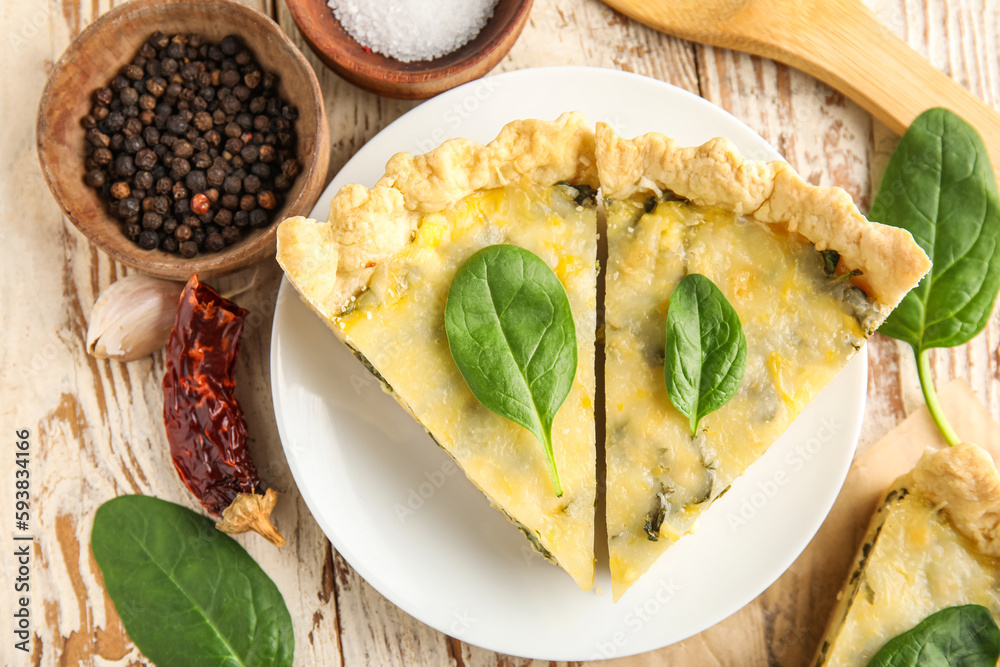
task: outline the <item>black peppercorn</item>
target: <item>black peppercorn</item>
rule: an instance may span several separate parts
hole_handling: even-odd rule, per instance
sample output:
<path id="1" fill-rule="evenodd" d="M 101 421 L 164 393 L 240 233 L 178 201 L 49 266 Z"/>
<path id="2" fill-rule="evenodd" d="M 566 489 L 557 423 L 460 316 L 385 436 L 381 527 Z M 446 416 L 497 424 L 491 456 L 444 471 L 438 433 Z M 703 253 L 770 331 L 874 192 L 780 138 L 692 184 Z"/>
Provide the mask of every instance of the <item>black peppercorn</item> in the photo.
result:
<path id="1" fill-rule="evenodd" d="M 112 103 L 113 93 L 110 87 L 103 87 L 98 89 L 94 93 L 94 97 L 95 101 L 98 105 L 107 106 Z"/>
<path id="2" fill-rule="evenodd" d="M 222 184 L 226 178 L 226 174 L 224 169 L 217 165 L 214 165 L 209 168 L 206 174 L 207 183 L 213 186 L 218 186 Z"/>
<path id="3" fill-rule="evenodd" d="M 150 211 L 143 214 L 142 221 L 142 225 L 144 229 L 151 230 L 159 229 L 162 224 L 162 216 L 154 212 Z"/>
<path id="4" fill-rule="evenodd" d="M 193 117 L 193 124 L 196 129 L 201 132 L 205 132 L 213 128 L 214 124 L 211 114 L 205 111 L 200 111 Z"/>
<path id="5" fill-rule="evenodd" d="M 213 218 L 213 222 L 220 227 L 224 227 L 232 224 L 232 211 L 223 207 L 217 212 Z"/>
<path id="6" fill-rule="evenodd" d="M 87 131 L 86 136 L 88 141 L 95 147 L 100 148 L 109 146 L 111 140 L 109 136 L 99 131 L 99 130 L 95 128 Z"/>
<path id="7" fill-rule="evenodd" d="M 170 41 L 168 36 L 162 32 L 156 31 L 147 40 L 148 44 L 156 49 L 161 49 L 166 48 Z"/>
<path id="8" fill-rule="evenodd" d="M 151 170 L 156 164 L 159 158 L 153 150 L 146 148 L 138 152 L 135 157 L 135 165 L 139 168 L 145 170 Z"/>
<path id="9" fill-rule="evenodd" d="M 225 246 L 225 242 L 221 234 L 216 232 L 207 235 L 204 245 L 205 249 L 211 252 L 216 252 L 220 250 Z"/>
<path id="10" fill-rule="evenodd" d="M 133 88 L 129 87 L 124 89 L 120 93 L 120 98 L 124 106 L 130 106 L 136 104 L 139 98 L 139 93 Z"/>
<path id="11" fill-rule="evenodd" d="M 179 115 L 172 115 L 167 120 L 167 130 L 172 133 L 178 135 L 185 133 L 188 128 L 188 123 L 184 118 Z"/>
<path id="12" fill-rule="evenodd" d="M 119 205 L 119 215 L 125 218 L 136 217 L 140 212 L 140 207 L 139 200 L 134 195 L 120 200 Z"/>
<path id="13" fill-rule="evenodd" d="M 234 210 L 238 208 L 240 199 L 237 195 L 233 194 L 223 194 L 220 199 L 220 203 L 225 209 Z"/>
<path id="14" fill-rule="evenodd" d="M 184 46 L 178 42 L 172 41 L 166 49 L 166 53 L 168 57 L 175 60 L 179 60 L 185 58 L 185 53 Z"/>
<path id="15" fill-rule="evenodd" d="M 183 158 L 178 157 L 172 161 L 170 175 L 176 180 L 185 178 L 191 170 L 191 166 L 189 161 Z"/>
<path id="16" fill-rule="evenodd" d="M 170 200 L 167 196 L 159 195 L 152 198 L 150 206 L 151 211 L 161 215 L 166 215 L 170 209 Z"/>
<path id="17" fill-rule="evenodd" d="M 187 198 L 188 196 L 188 192 L 186 188 L 182 182 L 178 181 L 174 183 L 172 190 L 172 196 L 175 201 Z"/>
<path id="18" fill-rule="evenodd" d="M 136 153 L 145 147 L 145 143 L 141 136 L 137 134 L 126 136 L 124 148 L 128 153 Z"/>
<path id="19" fill-rule="evenodd" d="M 268 215 L 262 208 L 255 208 L 249 212 L 249 219 L 251 227 L 262 227 L 268 222 Z"/>
<path id="20" fill-rule="evenodd" d="M 150 250 L 156 249 L 159 244 L 159 238 L 156 232 L 150 229 L 145 229 L 139 234 L 138 239 L 139 244 L 143 249 Z"/>
<path id="21" fill-rule="evenodd" d="M 147 190 L 153 187 L 154 180 L 150 171 L 144 170 L 136 172 L 134 179 L 134 183 L 135 187 L 143 190 Z"/>
<path id="22" fill-rule="evenodd" d="M 181 243 L 180 242 L 179 251 L 182 256 L 186 258 L 191 258 L 195 256 L 198 251 L 198 247 L 196 243 L 192 241 L 188 241 Z"/>
<path id="23" fill-rule="evenodd" d="M 161 244 L 161 248 L 165 251 L 173 253 L 178 251 L 179 243 L 173 238 L 168 236 L 162 240 Z"/>
<path id="24" fill-rule="evenodd" d="M 257 207 L 256 197 L 252 194 L 246 194 L 241 197 L 239 204 L 240 209 L 245 211 L 249 211 Z"/>
<path id="25" fill-rule="evenodd" d="M 223 184 L 223 189 L 227 194 L 234 195 L 238 194 L 242 188 L 242 183 L 240 177 L 233 175 L 227 176 Z"/>
<path id="26" fill-rule="evenodd" d="M 241 233 L 235 226 L 227 226 L 222 229 L 221 234 L 227 245 L 231 245 L 240 239 Z"/>
<path id="27" fill-rule="evenodd" d="M 91 157 L 97 165 L 103 166 L 111 163 L 113 156 L 112 152 L 109 148 L 104 147 L 95 149 Z"/>
<path id="28" fill-rule="evenodd" d="M 139 237 L 142 231 L 141 225 L 135 223 L 131 223 L 126 225 L 126 234 L 128 238 L 134 241 L 138 240 Z"/>
<path id="29" fill-rule="evenodd" d="M 258 159 L 262 162 L 271 162 L 277 159 L 277 153 L 271 144 L 262 144 L 259 149 L 259 155 Z"/>
<path id="30" fill-rule="evenodd" d="M 190 171 L 185 178 L 185 183 L 189 191 L 193 193 L 199 193 L 204 191 L 207 186 L 207 181 L 205 171 L 199 169 Z"/>
<path id="31" fill-rule="evenodd" d="M 192 156 L 194 152 L 193 147 L 189 141 L 185 140 L 182 140 L 175 143 L 172 147 L 173 154 L 177 157 L 184 158 L 188 158 Z"/>
<path id="32" fill-rule="evenodd" d="M 106 180 L 105 172 L 96 168 L 87 172 L 86 179 L 85 179 L 88 185 L 93 188 L 99 188 L 105 184 Z"/>
<path id="33" fill-rule="evenodd" d="M 277 206 L 277 199 L 274 193 L 270 191 L 262 191 L 257 196 L 257 201 L 261 208 L 271 210 Z"/>
<path id="34" fill-rule="evenodd" d="M 259 148 L 255 145 L 252 144 L 246 145 L 240 150 L 240 155 L 245 162 L 250 163 L 256 162 L 259 156 Z"/>
<path id="35" fill-rule="evenodd" d="M 251 173 L 261 179 L 268 179 L 271 175 L 271 169 L 266 163 L 258 162 L 251 166 L 250 171 Z"/>
<path id="36" fill-rule="evenodd" d="M 136 117 L 128 117 L 124 125 L 122 132 L 127 136 L 135 134 L 140 134 L 144 128 L 141 121 Z M 125 112 L 129 111 L 126 108 Z M 134 108 L 133 106 L 128 109 Z"/>
<path id="37" fill-rule="evenodd" d="M 191 160 L 192 166 L 196 169 L 206 169 L 211 165 L 212 159 L 207 152 L 199 152 L 194 155 Z"/>
<path id="38" fill-rule="evenodd" d="M 130 155 L 124 154 L 115 159 L 114 169 L 115 173 L 120 176 L 126 178 L 133 176 L 136 170 L 133 159 Z"/>
<path id="39" fill-rule="evenodd" d="M 230 95 L 222 99 L 219 104 L 221 110 L 228 115 L 235 115 L 240 110 L 240 101 L 234 96 Z"/>
<path id="40" fill-rule="evenodd" d="M 237 227 L 246 227 L 249 223 L 249 215 L 248 211 L 240 209 L 235 212 L 233 218 L 233 225 Z"/>

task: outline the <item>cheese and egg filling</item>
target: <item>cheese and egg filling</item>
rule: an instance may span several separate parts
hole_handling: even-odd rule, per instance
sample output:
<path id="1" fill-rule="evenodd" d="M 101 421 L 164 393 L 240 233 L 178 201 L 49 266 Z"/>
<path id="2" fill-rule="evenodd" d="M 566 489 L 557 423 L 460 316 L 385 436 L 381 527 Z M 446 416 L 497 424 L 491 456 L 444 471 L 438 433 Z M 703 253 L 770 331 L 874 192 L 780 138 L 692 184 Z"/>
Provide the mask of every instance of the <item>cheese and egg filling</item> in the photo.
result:
<path id="1" fill-rule="evenodd" d="M 776 440 L 805 407 L 859 349 L 878 322 L 879 311 L 842 271 L 835 254 L 823 254 L 802 237 L 720 208 L 698 205 L 667 195 L 606 201 L 609 252 L 605 300 L 607 459 L 607 516 L 613 592 L 616 601 L 656 560 L 669 545 L 693 529 L 700 514 Z M 693 272 L 713 280 L 738 313 L 747 339 L 747 368 L 740 389 L 730 402 L 701 420 L 698 434 L 692 437 L 689 422 L 669 401 L 664 376 L 665 329 L 670 295 L 682 278 Z"/>
<path id="2" fill-rule="evenodd" d="M 1000 622 L 1000 562 L 979 553 L 942 513 L 939 504 L 929 501 L 908 480 L 890 491 L 878 513 L 862 549 L 862 555 L 834 612 L 834 627 L 820 647 L 817 667 L 864 667 L 889 640 L 911 629 L 931 614 L 947 607 L 975 603 L 985 607 Z"/>
<path id="3" fill-rule="evenodd" d="M 441 212 L 422 215 L 411 243 L 376 267 L 367 287 L 344 312 L 332 318 L 331 327 L 380 375 L 399 401 L 461 466 L 471 480 L 524 532 L 537 550 L 566 569 L 584 590 L 593 587 L 594 573 L 595 434 L 594 429 L 594 350 L 596 299 L 596 205 L 579 190 L 563 184 L 543 187 L 527 182 L 473 193 Z M 552 432 L 555 458 L 565 494 L 555 497 L 541 444 L 527 429 L 488 410 L 474 397 L 451 356 L 443 322 L 447 294 L 455 273 L 472 254 L 489 245 L 511 243 L 533 252 L 551 267 L 566 289 L 574 317 L 578 347 L 578 366 L 573 387 L 555 418 Z"/>

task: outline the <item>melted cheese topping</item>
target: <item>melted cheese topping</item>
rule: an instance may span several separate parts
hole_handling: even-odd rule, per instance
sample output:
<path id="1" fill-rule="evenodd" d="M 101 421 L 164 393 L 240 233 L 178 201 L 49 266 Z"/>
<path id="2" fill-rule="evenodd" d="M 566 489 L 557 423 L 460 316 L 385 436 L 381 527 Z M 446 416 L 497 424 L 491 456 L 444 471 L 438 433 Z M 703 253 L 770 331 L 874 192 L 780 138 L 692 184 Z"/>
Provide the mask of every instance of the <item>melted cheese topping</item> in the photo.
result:
<path id="1" fill-rule="evenodd" d="M 872 313 L 865 297 L 847 281 L 826 275 L 821 254 L 802 238 L 720 209 L 696 206 L 685 201 L 634 200 L 607 201 L 609 252 L 606 295 L 607 507 L 611 572 L 615 600 L 643 574 L 672 542 L 692 530 L 700 514 L 780 436 L 799 413 L 838 372 L 864 342 Z M 702 273 L 715 283 L 737 311 L 745 332 L 748 349 L 746 376 L 732 401 L 700 421 L 698 437 L 692 437 L 687 418 L 674 408 L 667 395 L 664 377 L 666 315 L 672 290 L 687 273 Z"/>
<path id="2" fill-rule="evenodd" d="M 595 429 L 594 424 L 594 342 L 596 303 L 596 208 L 579 206 L 573 200 L 576 190 L 560 185 L 548 187 L 512 186 L 474 193 L 441 213 L 426 214 L 420 221 L 412 243 L 376 269 L 365 292 L 333 323 L 334 329 L 380 373 L 399 401 L 461 466 L 471 480 L 527 535 L 535 547 L 566 569 L 585 591 L 594 584 Z M 553 424 L 553 447 L 565 495 L 555 497 L 541 446 L 527 429 L 486 409 L 475 398 L 451 357 L 444 327 L 444 312 L 448 290 L 457 269 L 477 250 L 499 243 L 516 244 L 536 254 L 553 269 L 567 290 L 577 329 L 578 366 L 574 385 Z"/>
<path id="3" fill-rule="evenodd" d="M 862 559 L 839 603 L 834 619 L 835 623 L 821 648 L 818 664 L 830 667 L 864 667 L 889 640 L 911 629 L 930 614 L 950 606 L 969 604 L 984 605 L 1000 622 L 1000 562 L 988 558 L 973 549 L 967 538 L 957 532 L 937 507 L 916 492 L 907 493 L 900 500 L 902 489 L 896 489 L 880 513 L 881 523 L 876 521 L 862 550 Z"/>

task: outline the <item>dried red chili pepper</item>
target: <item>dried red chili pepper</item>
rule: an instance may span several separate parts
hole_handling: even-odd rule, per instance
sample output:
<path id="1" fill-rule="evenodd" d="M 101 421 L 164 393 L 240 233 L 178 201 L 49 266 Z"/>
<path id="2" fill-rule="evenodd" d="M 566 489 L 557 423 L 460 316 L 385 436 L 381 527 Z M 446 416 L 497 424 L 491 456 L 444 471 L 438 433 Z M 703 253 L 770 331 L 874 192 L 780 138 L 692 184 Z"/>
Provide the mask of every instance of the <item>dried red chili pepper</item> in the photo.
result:
<path id="1" fill-rule="evenodd" d="M 278 496 L 272 488 L 263 493 L 263 486 L 246 446 L 247 433 L 244 415 L 234 396 L 234 373 L 246 311 L 220 295 L 193 275 L 182 292 L 176 319 L 167 346 L 165 375 L 163 380 L 165 425 L 173 462 L 182 480 L 207 511 L 223 519 L 216 525 L 222 532 L 239 533 L 254 530 L 279 547 L 286 543 L 268 518 Z"/>

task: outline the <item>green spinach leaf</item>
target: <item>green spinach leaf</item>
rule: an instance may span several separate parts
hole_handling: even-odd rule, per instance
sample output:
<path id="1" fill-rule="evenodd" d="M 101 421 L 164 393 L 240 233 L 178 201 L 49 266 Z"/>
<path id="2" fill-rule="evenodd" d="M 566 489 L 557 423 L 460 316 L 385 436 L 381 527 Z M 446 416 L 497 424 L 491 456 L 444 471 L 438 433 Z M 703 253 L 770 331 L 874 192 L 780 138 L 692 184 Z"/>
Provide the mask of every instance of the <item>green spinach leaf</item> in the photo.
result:
<path id="1" fill-rule="evenodd" d="M 104 503 L 96 513 L 91 535 L 91 548 L 104 578 L 104 584 L 130 637 L 146 657 L 160 667 L 283 667 L 292 665 L 294 646 L 293 624 L 284 600 L 274 583 L 236 541 L 216 529 L 214 522 L 181 506 L 148 496 L 122 496 Z"/>
<path id="2" fill-rule="evenodd" d="M 938 108 L 921 113 L 903 136 L 888 165 L 868 218 L 908 230 L 932 260 L 933 268 L 884 322 L 879 332 L 910 344 L 916 355 L 922 387 L 930 412 L 950 444 L 960 441 L 941 413 L 929 373 L 928 349 L 963 345 L 983 330 L 991 315 L 1000 284 L 1000 206 L 996 181 L 985 146 L 975 129 L 951 111 Z"/>
<path id="3" fill-rule="evenodd" d="M 742 381 L 746 369 L 747 343 L 738 315 L 726 298 L 711 280 L 700 274 L 690 274 L 679 283 L 671 296 L 667 317 L 665 361 L 664 373 L 669 398 L 676 408 L 689 419 L 692 434 L 696 434 L 699 422 L 706 415 L 720 408 L 734 396 Z"/>
<path id="4" fill-rule="evenodd" d="M 930 615 L 913 628 L 889 641 L 870 661 L 868 667 L 995 667 L 1000 656 L 1000 630 L 987 608 L 977 605 L 965 605 L 946 608 Z"/>
<path id="5" fill-rule="evenodd" d="M 445 326 L 452 356 L 474 395 L 488 409 L 523 426 L 533 433 L 542 446 L 556 495 L 561 496 L 562 492 L 553 452 L 551 430 L 555 416 L 572 387 L 577 367 L 577 345 L 574 321 L 566 291 L 550 268 L 538 257 L 525 249 L 511 245 L 494 245 L 478 251 L 457 271 L 450 288 L 445 309 Z"/>

